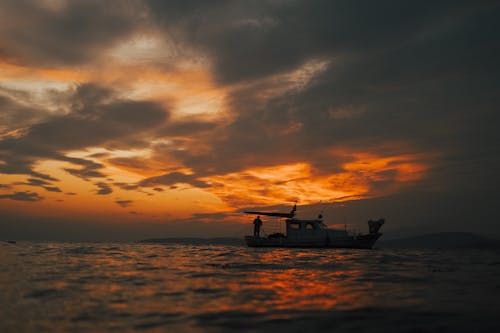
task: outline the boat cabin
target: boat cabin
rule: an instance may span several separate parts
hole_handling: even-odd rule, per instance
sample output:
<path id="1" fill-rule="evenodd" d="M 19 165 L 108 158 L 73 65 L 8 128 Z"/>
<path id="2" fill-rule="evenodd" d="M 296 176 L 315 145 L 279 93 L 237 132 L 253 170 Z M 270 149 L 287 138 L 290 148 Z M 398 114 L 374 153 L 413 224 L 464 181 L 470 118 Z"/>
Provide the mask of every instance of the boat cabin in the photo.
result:
<path id="1" fill-rule="evenodd" d="M 334 229 L 330 229 L 325 225 L 321 219 L 310 220 L 294 219 L 287 219 L 286 222 L 286 238 L 293 240 L 323 240 L 327 238 L 341 238 L 350 237 L 349 233 L 345 230 Z"/>
<path id="2" fill-rule="evenodd" d="M 286 235 L 289 237 L 298 237 L 320 235 L 325 235 L 326 225 L 320 220 L 306 220 L 290 219 L 286 219 Z"/>

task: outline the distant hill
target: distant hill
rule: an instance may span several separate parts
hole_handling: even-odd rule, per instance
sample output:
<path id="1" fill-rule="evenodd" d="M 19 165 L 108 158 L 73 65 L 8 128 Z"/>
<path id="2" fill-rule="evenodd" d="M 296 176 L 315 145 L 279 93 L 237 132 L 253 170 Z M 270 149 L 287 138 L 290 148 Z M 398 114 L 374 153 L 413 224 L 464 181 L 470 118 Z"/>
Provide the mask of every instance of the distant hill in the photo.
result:
<path id="1" fill-rule="evenodd" d="M 435 233 L 405 238 L 390 240 L 381 240 L 375 245 L 380 248 L 500 248 L 500 240 L 484 237 L 473 233 L 461 232 L 443 232 L 441 233 Z"/>
<path id="2" fill-rule="evenodd" d="M 172 238 L 154 238 L 141 240 L 137 243 L 162 244 L 181 244 L 204 245 L 243 245 L 245 244 L 242 238 L 218 237 L 220 238 L 206 238 L 184 237 L 176 237 Z"/>

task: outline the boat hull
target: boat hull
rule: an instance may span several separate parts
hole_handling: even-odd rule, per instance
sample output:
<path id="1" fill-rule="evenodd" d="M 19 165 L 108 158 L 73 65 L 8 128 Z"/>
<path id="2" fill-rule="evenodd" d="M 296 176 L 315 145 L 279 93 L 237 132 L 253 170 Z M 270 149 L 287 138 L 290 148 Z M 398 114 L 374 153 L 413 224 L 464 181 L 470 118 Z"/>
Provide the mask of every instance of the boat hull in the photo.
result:
<path id="1" fill-rule="evenodd" d="M 380 233 L 374 233 L 376 234 L 359 235 L 361 236 L 344 238 L 326 239 L 299 240 L 287 239 L 286 237 L 278 238 L 266 238 L 251 236 L 245 236 L 245 241 L 248 247 L 272 247 L 295 248 L 342 248 L 365 249 L 371 249 L 377 240 L 382 234 Z"/>

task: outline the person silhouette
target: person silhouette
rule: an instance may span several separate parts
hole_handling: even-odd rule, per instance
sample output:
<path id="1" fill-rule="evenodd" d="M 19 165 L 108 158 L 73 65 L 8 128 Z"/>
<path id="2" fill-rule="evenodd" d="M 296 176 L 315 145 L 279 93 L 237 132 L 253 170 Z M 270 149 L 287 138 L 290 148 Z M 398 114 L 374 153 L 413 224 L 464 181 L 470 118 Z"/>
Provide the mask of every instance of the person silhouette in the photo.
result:
<path id="1" fill-rule="evenodd" d="M 260 216 L 256 216 L 258 217 L 253 221 L 254 227 L 254 237 L 260 237 L 260 228 L 262 225 L 262 219 L 261 221 Z"/>

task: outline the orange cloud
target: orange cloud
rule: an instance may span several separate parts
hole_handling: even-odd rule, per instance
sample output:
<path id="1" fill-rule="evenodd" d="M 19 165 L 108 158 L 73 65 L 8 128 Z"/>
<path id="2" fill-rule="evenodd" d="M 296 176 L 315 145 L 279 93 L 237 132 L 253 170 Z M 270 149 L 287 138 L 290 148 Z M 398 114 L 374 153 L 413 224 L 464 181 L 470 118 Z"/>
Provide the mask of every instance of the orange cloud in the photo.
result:
<path id="1" fill-rule="evenodd" d="M 419 162 L 422 157 L 418 155 L 407 155 L 388 157 L 381 157 L 367 153 L 352 153 L 353 161 L 342 165 L 342 171 L 329 174 L 317 174 L 311 164 L 305 162 L 274 166 L 253 168 L 238 172 L 223 175 L 207 177 L 201 180 L 212 184 L 213 188 L 207 189 L 233 206 L 266 205 L 274 205 L 297 201 L 301 204 L 310 204 L 325 201 L 343 201 L 362 198 L 386 195 L 423 178 L 427 167 L 423 162 Z M 384 182 L 384 186 L 377 185 Z"/>
<path id="2" fill-rule="evenodd" d="M 134 99 L 145 99 L 163 102 L 170 108 L 174 116 L 198 115 L 207 118 L 227 117 L 224 101 L 228 88 L 219 87 L 215 84 L 211 70 L 207 64 L 199 64 L 195 66 L 183 66 L 159 67 L 154 64 L 118 63 L 106 58 L 107 61 L 97 62 L 90 66 L 49 68 L 24 66 L 0 60 L 0 76 L 3 80 L 2 85 L 8 88 L 30 91 L 50 88 L 60 90 L 65 90 L 75 84 L 81 84 L 91 82 L 97 82 L 101 85 L 111 86 L 123 92 L 124 97 Z"/>
<path id="3" fill-rule="evenodd" d="M 343 164 L 343 169 L 351 173 L 355 173 L 367 178 L 368 180 L 379 181 L 391 180 L 391 177 L 384 174 L 387 171 L 393 171 L 396 173 L 394 180 L 399 183 L 416 181 L 422 178 L 427 169 L 426 165 L 419 161 L 425 158 L 425 156 L 418 154 L 410 154 L 387 157 L 381 157 L 368 153 L 357 153 L 353 155 L 355 160 L 351 162 Z"/>

